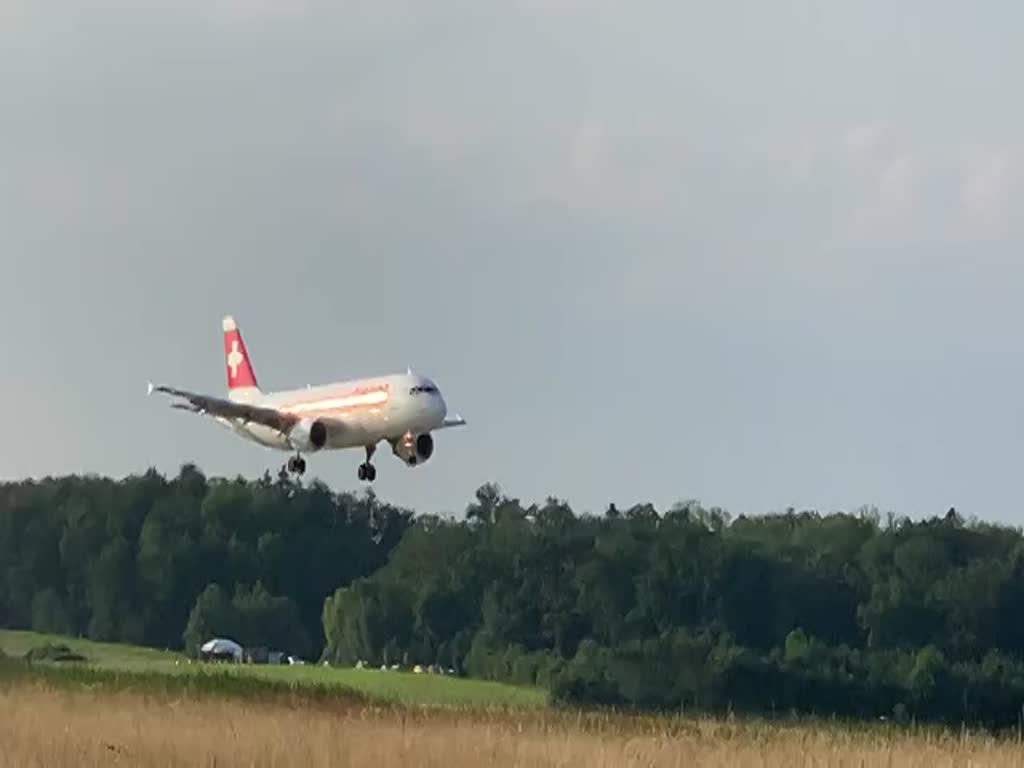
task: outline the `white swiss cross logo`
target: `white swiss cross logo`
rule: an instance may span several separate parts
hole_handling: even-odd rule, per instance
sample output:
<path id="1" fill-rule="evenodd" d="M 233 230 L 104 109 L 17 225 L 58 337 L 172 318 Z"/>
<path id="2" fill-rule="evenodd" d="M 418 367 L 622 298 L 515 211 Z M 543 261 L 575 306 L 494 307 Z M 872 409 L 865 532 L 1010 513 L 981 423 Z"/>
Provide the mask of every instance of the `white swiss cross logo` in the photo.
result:
<path id="1" fill-rule="evenodd" d="M 237 378 L 238 368 L 244 360 L 244 356 L 239 349 L 239 344 L 237 340 L 232 340 L 231 345 L 231 350 L 227 357 L 227 364 L 231 371 L 231 378 L 233 379 Z"/>

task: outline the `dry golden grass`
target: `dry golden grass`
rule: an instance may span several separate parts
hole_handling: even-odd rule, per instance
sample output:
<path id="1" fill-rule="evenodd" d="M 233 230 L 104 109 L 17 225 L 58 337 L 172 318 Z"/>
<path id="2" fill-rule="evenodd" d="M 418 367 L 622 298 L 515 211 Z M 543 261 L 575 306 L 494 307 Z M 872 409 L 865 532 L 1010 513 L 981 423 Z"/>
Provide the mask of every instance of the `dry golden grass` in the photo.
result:
<path id="1" fill-rule="evenodd" d="M 0 767 L 88 768 L 92 766 L 337 766 L 477 768 L 481 766 L 716 766 L 906 766 L 991 768 L 1024 765 L 1024 746 L 979 736 L 942 734 L 908 735 L 877 728 L 860 730 L 791 728 L 710 720 L 671 720 L 531 714 L 497 716 L 434 712 L 396 713 L 350 705 L 319 707 L 223 699 L 177 698 L 164 695 L 59 690 L 36 684 L 20 684 L 0 689 Z"/>

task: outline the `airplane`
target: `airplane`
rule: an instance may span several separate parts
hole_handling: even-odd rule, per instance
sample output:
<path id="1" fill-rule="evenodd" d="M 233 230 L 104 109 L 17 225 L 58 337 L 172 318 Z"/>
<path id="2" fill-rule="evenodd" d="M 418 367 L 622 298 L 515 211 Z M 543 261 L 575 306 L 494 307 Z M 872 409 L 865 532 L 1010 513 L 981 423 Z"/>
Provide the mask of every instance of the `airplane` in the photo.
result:
<path id="1" fill-rule="evenodd" d="M 409 466 L 418 466 L 430 459 L 434 452 L 433 431 L 466 425 L 462 416 L 448 417 L 446 402 L 434 381 L 411 372 L 350 380 L 298 389 L 264 393 L 258 384 L 252 363 L 234 316 L 226 315 L 222 319 L 224 354 L 228 393 L 226 398 L 195 393 L 169 386 L 148 384 L 148 394 L 163 393 L 187 401 L 173 403 L 170 407 L 209 416 L 244 438 L 268 448 L 293 452 L 282 471 L 302 477 L 306 469 L 304 454 L 363 447 L 366 459 L 358 468 L 359 481 L 374 482 L 377 472 L 371 460 L 380 442 L 390 443 L 393 454 Z"/>

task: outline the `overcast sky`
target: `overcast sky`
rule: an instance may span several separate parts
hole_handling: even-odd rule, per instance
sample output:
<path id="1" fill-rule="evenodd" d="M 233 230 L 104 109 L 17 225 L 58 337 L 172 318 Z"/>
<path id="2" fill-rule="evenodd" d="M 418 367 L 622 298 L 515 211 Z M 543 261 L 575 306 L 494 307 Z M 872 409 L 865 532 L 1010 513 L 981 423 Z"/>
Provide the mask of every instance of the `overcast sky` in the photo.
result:
<path id="1" fill-rule="evenodd" d="M 285 459 L 144 395 L 147 378 L 220 395 L 225 388 L 219 321 L 235 313 L 264 388 L 280 388 L 412 368 L 433 377 L 470 427 L 439 434 L 431 463 L 410 470 L 382 449 L 375 488 L 382 498 L 428 511 L 461 513 L 478 485 L 492 479 L 526 502 L 555 494 L 582 510 L 693 498 L 740 514 L 786 508 L 851 509 L 863 503 L 917 517 L 958 509 L 988 519 L 1022 524 L 1024 261 L 1024 95 L 1015 76 L 1024 68 L 1020 2 L 685 2 L 681 0 L 485 0 L 38 2 L 0 2 L 0 396 L 7 403 L 0 472 L 6 478 L 86 471 L 117 475 L 196 462 L 209 474 L 274 472 Z M 308 471 L 339 489 L 358 488 L 359 451 L 311 458 Z"/>

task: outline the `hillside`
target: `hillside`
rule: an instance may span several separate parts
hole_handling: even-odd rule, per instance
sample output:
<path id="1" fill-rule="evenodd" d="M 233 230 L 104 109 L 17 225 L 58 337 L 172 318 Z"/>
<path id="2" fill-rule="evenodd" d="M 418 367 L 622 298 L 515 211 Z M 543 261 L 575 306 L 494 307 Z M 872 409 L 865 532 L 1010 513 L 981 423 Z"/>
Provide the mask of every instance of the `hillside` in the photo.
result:
<path id="1" fill-rule="evenodd" d="M 487 709 L 534 709 L 546 706 L 546 694 L 542 690 L 490 682 L 414 673 L 410 671 L 386 671 L 306 665 L 252 665 L 210 664 L 194 662 L 181 654 L 122 644 L 93 642 L 88 640 L 20 631 L 0 630 L 0 651 L 10 657 L 23 657 L 32 649 L 51 644 L 64 645 L 87 659 L 82 665 L 92 669 L 119 672 L 170 675 L 220 674 L 295 685 L 334 689 L 340 694 L 350 690 L 365 695 L 371 701 L 417 706 Z"/>

